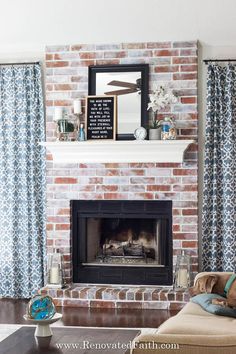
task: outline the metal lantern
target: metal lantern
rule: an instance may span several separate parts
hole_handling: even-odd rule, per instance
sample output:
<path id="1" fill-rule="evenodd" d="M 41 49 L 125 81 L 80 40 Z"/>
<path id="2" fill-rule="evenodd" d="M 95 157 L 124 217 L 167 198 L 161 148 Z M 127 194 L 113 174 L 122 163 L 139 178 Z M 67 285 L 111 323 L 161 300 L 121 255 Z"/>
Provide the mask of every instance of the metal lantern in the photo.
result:
<path id="1" fill-rule="evenodd" d="M 189 288 L 190 284 L 190 275 L 191 269 L 190 260 L 190 256 L 184 253 L 186 252 L 182 251 L 180 255 L 177 256 L 177 260 L 175 270 L 175 274 L 174 287 L 176 290 L 181 289 L 185 289 Z"/>
<path id="2" fill-rule="evenodd" d="M 64 283 L 63 278 L 63 268 L 62 255 L 58 249 L 55 249 L 53 253 L 52 254 L 48 254 L 47 265 L 47 286 L 50 287 L 56 288 L 60 288 L 62 287 Z"/>

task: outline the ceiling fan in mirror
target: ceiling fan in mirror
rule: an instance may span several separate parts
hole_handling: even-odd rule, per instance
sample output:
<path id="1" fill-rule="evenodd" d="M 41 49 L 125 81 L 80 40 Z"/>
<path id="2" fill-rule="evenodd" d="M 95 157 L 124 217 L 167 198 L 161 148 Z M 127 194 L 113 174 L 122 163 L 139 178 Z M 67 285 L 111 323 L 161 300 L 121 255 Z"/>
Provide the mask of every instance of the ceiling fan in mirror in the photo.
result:
<path id="1" fill-rule="evenodd" d="M 117 80 L 113 80 L 106 84 L 112 86 L 124 87 L 124 89 L 122 89 L 110 91 L 105 92 L 106 95 L 124 95 L 128 94 L 135 93 L 141 94 L 141 78 L 140 78 L 136 80 L 136 84 L 134 83 L 126 82 Z"/>

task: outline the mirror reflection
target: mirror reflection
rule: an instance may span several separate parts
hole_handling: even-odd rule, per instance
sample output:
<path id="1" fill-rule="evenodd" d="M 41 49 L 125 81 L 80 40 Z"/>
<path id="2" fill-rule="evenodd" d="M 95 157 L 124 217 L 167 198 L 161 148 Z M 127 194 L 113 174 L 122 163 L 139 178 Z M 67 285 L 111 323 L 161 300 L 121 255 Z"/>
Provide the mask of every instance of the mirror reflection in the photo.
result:
<path id="1" fill-rule="evenodd" d="M 118 134 L 133 134 L 134 130 L 140 126 L 141 102 L 141 72 L 112 72 L 108 73 L 97 73 L 96 80 L 96 94 L 98 95 L 102 94 L 113 95 L 117 95 L 117 114 L 119 118 L 118 121 L 117 128 Z"/>

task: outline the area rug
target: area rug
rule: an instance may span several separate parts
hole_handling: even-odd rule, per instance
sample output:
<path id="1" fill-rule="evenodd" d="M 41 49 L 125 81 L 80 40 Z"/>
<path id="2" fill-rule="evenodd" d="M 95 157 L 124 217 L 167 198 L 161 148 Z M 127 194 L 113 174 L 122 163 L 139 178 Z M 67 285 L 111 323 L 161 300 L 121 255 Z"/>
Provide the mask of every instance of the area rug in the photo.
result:
<path id="1" fill-rule="evenodd" d="M 0 341 L 1 341 L 7 337 L 21 327 L 23 325 L 18 325 L 4 324 L 0 324 Z"/>

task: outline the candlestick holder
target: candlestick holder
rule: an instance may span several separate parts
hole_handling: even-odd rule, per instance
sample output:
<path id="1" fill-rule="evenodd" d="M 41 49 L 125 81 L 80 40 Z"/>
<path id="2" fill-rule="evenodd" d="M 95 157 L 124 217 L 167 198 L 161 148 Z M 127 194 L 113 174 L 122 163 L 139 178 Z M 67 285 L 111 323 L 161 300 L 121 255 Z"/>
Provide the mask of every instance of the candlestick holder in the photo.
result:
<path id="1" fill-rule="evenodd" d="M 80 115 L 82 115 L 82 110 L 81 99 L 76 99 L 75 101 L 74 99 L 73 106 L 73 110 L 76 123 L 77 134 L 78 134 L 81 121 L 80 120 Z"/>
<path id="2" fill-rule="evenodd" d="M 63 262 L 63 258 L 61 253 L 56 248 L 52 254 L 48 254 L 47 265 L 47 287 L 54 288 L 62 288 L 64 285 L 64 277 Z"/>
<path id="3" fill-rule="evenodd" d="M 78 132 L 80 124 L 80 117 L 81 113 L 74 113 L 73 115 L 75 123 L 75 129 L 78 134 Z"/>
<path id="4" fill-rule="evenodd" d="M 190 256 L 184 253 L 186 252 L 182 251 L 180 255 L 177 256 L 177 260 L 175 270 L 174 286 L 174 290 L 177 290 L 188 289 L 190 285 L 190 275 L 191 267 L 190 260 Z"/>

